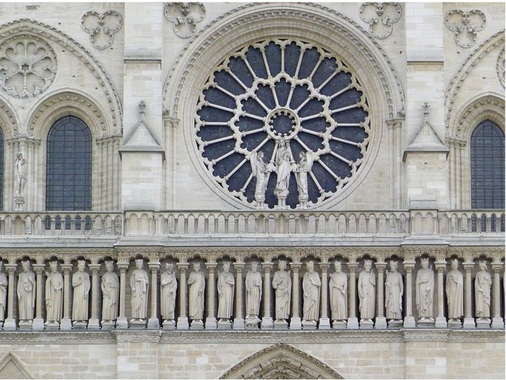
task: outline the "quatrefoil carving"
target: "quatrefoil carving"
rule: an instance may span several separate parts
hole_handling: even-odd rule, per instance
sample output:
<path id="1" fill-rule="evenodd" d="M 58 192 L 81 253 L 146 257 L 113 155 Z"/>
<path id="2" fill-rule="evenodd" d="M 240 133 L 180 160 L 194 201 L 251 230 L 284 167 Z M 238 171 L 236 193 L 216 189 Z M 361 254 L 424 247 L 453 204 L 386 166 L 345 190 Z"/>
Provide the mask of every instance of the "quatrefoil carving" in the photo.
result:
<path id="1" fill-rule="evenodd" d="M 94 11 L 87 11 L 82 17 L 81 22 L 81 26 L 84 31 L 90 35 L 90 41 L 95 48 L 102 50 L 108 48 L 113 42 L 115 32 L 116 34 L 121 28 L 123 23 L 123 19 L 120 13 L 114 10 L 109 10 L 101 14 Z"/>
<path id="2" fill-rule="evenodd" d="M 401 16 L 401 7 L 398 3 L 392 2 L 393 3 L 369 2 L 362 5 L 360 11 L 360 16 L 363 21 L 369 24 L 369 31 L 375 38 L 384 39 L 388 37 L 393 32 L 393 24 L 399 20 Z"/>
<path id="3" fill-rule="evenodd" d="M 164 14 L 169 21 L 173 23 L 173 28 L 176 35 L 182 38 L 189 38 L 195 34 L 196 30 L 196 24 L 203 20 L 205 17 L 206 12 L 203 4 L 195 2 L 185 3 L 177 3 L 174 2 L 165 4 Z"/>
<path id="4" fill-rule="evenodd" d="M 476 43 L 477 37 L 477 32 L 483 30 L 486 24 L 486 16 L 481 10 L 472 10 L 467 12 L 457 9 L 448 12 L 445 18 L 445 25 L 453 34 L 454 40 L 458 46 L 465 48 L 471 47 Z"/>

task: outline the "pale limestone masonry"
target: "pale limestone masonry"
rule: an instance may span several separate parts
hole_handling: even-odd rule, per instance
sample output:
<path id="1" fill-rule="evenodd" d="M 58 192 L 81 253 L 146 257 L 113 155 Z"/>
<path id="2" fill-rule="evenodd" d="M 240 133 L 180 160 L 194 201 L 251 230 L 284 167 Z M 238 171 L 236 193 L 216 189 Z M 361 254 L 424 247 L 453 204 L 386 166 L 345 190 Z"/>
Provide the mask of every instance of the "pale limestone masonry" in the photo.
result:
<path id="1" fill-rule="evenodd" d="M 283 378 L 409 379 L 474 378 L 505 379 L 505 270 L 504 207 L 472 209 L 471 136 L 480 122 L 491 121 L 504 140 L 504 89 L 505 7 L 504 2 L 412 2 L 392 4 L 353 2 L 224 2 L 220 3 L 104 2 L 5 2 L 0 4 L 0 131 L 1 155 L 0 260 L 7 283 L 0 291 L 0 378 L 74 379 L 79 378 L 140 379 Z M 48 157 L 51 126 L 68 115 L 87 125 L 91 136 L 91 209 L 47 210 Z M 56 260 L 64 280 L 61 320 L 47 324 L 45 285 L 50 262 Z M 388 321 L 385 312 L 385 284 L 391 260 L 397 261 L 404 286 L 401 320 Z M 149 276 L 147 319 L 132 321 L 130 276 L 138 259 Z M 451 261 L 457 259 L 464 281 L 463 318 L 449 321 L 445 284 Z M 321 281 L 317 326 L 303 323 L 303 279 L 311 260 Z M 83 259 L 90 278 L 88 320 L 75 323 L 73 316 L 72 276 Z M 421 320 L 416 303 L 416 277 L 424 259 L 434 274 L 433 319 Z M 276 322 L 273 277 L 281 260 L 286 261 L 291 283 L 289 319 Z M 347 278 L 347 319 L 332 321 L 329 281 L 338 259 Z M 19 321 L 18 278 L 27 259 L 35 275 L 34 320 Z M 375 284 L 374 319 L 361 320 L 357 281 L 367 259 L 372 261 Z M 116 320 L 103 322 L 101 281 L 107 260 L 119 279 Z M 217 279 L 228 261 L 235 283 L 231 321 L 217 321 L 218 298 Z M 160 276 L 167 263 L 172 263 L 178 284 L 174 320 L 162 320 Z M 203 321 L 192 321 L 188 315 L 191 298 L 188 279 L 197 261 L 206 280 Z M 253 261 L 257 262 L 263 289 L 258 320 L 247 319 L 245 278 Z M 262 151 L 269 173 L 264 206 L 256 205 L 250 159 Z M 492 281 L 486 295 L 491 318 L 479 318 L 475 305 L 476 275 L 483 260 Z M 282 165 L 274 159 L 285 138 L 288 142 L 286 170 L 290 179 L 286 201 L 274 189 Z M 308 174 L 308 202 L 299 199 L 300 152 L 313 162 Z M 26 160 L 26 187 L 16 195 L 15 159 L 20 151 Z M 504 161 L 504 154 L 484 162 L 483 170 Z M 55 196 L 77 192 L 70 180 Z M 81 161 L 72 168 L 79 174 Z"/>

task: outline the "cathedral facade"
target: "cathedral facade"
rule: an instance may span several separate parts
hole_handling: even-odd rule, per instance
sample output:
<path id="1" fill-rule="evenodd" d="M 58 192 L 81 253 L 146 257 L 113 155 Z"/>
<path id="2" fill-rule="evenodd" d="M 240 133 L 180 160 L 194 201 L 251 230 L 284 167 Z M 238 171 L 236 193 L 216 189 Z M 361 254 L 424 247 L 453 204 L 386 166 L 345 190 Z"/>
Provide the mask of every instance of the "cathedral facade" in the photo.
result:
<path id="1" fill-rule="evenodd" d="M 503 3 L 303 3 L 291 2 L 233 3 L 1 3 L 0 7 L 0 378 L 504 378 L 505 256 L 504 171 L 505 7 Z"/>

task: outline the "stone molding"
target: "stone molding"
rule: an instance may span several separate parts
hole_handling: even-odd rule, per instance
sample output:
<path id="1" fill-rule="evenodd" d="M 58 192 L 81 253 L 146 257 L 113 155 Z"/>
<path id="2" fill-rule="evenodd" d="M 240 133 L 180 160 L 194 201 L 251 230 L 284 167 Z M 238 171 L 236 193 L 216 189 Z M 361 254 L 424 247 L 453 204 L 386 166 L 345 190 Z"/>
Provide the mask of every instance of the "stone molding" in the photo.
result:
<path id="1" fill-rule="evenodd" d="M 0 120 L 2 120 L 2 123 L 6 128 L 3 129 L 4 135 L 4 139 L 8 139 L 10 136 L 14 136 L 19 133 L 19 129 L 18 122 L 13 106 L 8 104 L 2 99 L 0 99 Z"/>
<path id="2" fill-rule="evenodd" d="M 456 117 L 454 108 L 457 96 L 463 83 L 477 65 L 481 62 L 484 57 L 499 46 L 504 46 L 505 42 L 505 31 L 501 30 L 491 36 L 477 47 L 462 63 L 456 73 L 450 81 L 445 91 L 444 100 L 445 98 L 445 123 L 447 131 L 447 136 L 454 136 L 458 134 L 453 130 L 455 127 L 454 118 Z"/>
<path id="3" fill-rule="evenodd" d="M 0 39 L 2 40 L 11 36 L 22 34 L 35 36 L 57 44 L 76 56 L 94 75 L 104 94 L 104 98 L 108 102 L 109 108 L 106 114 L 110 114 L 112 128 L 111 134 L 119 134 L 122 130 L 122 113 L 120 97 L 111 79 L 103 65 L 84 47 L 76 41 L 55 28 L 38 21 L 26 18 L 22 18 L 0 26 Z"/>
<path id="4" fill-rule="evenodd" d="M 505 49 L 503 48 L 499 54 L 498 57 L 496 66 L 496 70 L 498 78 L 503 88 L 505 88 Z"/>

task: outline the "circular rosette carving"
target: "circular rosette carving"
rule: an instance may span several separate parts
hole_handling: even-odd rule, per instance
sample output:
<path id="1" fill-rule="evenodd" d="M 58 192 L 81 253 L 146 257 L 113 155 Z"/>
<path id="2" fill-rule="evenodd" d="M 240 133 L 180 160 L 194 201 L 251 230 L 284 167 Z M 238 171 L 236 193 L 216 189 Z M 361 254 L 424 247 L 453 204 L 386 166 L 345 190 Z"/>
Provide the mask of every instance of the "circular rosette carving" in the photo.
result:
<path id="1" fill-rule="evenodd" d="M 212 71 L 198 100 L 194 129 L 197 149 L 205 165 L 216 181 L 238 199 L 256 206 L 303 208 L 320 204 L 341 190 L 356 174 L 367 152 L 370 132 L 369 106 L 361 84 L 347 64 L 324 49 L 302 41 L 286 40 L 260 42 L 246 46 L 230 55 Z"/>
<path id="2" fill-rule="evenodd" d="M 56 73 L 56 57 L 54 51 L 45 41 L 37 39 L 29 35 L 19 35 L 0 42 L 0 87 L 7 93 L 12 96 L 19 98 L 26 98 L 38 95 L 45 91 L 51 84 L 54 80 Z"/>

